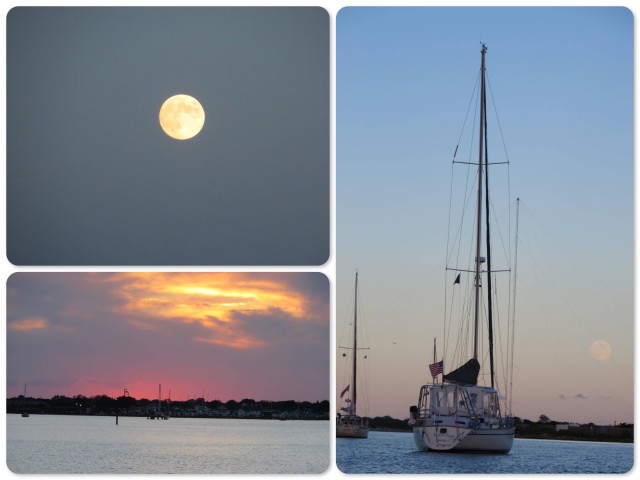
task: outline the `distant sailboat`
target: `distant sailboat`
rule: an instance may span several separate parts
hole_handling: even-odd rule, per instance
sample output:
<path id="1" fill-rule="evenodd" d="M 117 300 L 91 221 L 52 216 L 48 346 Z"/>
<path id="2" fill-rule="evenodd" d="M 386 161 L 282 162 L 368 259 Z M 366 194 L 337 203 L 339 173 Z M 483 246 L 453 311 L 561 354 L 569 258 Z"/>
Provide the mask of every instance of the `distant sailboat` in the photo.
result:
<path id="1" fill-rule="evenodd" d="M 24 387 L 23 404 L 23 410 L 21 414 L 21 416 L 25 418 L 29 417 L 29 413 L 27 412 L 26 411 L 26 394 L 27 386 L 25 383 Z"/>
<path id="2" fill-rule="evenodd" d="M 166 413 L 162 412 L 161 405 L 161 384 L 159 384 L 158 403 L 157 411 L 155 413 L 151 413 L 148 418 L 153 420 L 156 419 L 168 420 L 170 416 Z"/>
<path id="3" fill-rule="evenodd" d="M 356 271 L 355 286 L 355 302 L 353 327 L 352 368 L 351 383 L 341 391 L 341 398 L 350 392 L 346 399 L 347 406 L 340 409 L 346 412 L 346 415 L 338 413 L 336 420 L 336 437 L 359 438 L 365 439 L 368 438 L 369 429 L 366 420 L 357 415 L 357 396 L 358 392 L 357 381 L 357 357 L 358 345 L 357 340 L 358 332 L 357 328 L 358 314 L 358 309 L 357 305 L 358 299 L 358 274 Z"/>
<path id="4" fill-rule="evenodd" d="M 473 353 L 469 352 L 470 360 L 445 375 L 443 362 L 434 361 L 430 366 L 433 382 L 420 388 L 417 406 L 411 406 L 409 423 L 413 428 L 414 440 L 418 450 L 443 451 L 457 451 L 506 453 L 511 450 L 515 432 L 513 419 L 506 410 L 506 396 L 499 392 L 494 364 L 493 301 L 498 301 L 492 283 L 496 270 L 492 269 L 489 224 L 490 205 L 488 171 L 489 165 L 487 149 L 486 123 L 485 55 L 487 48 L 482 44 L 480 86 L 479 159 L 477 165 L 477 199 L 475 223 L 471 237 L 469 258 L 474 266 L 461 268 L 446 268 L 458 274 L 453 284 L 460 285 L 460 275 L 470 274 L 468 304 L 463 310 L 463 317 L 473 322 Z M 480 354 L 478 344 L 480 317 L 485 310 L 488 329 L 487 355 Z M 490 368 L 490 384 L 485 386 L 478 383 L 482 359 L 488 359 Z M 484 243 L 482 234 L 483 202 L 486 208 L 484 218 L 486 222 Z M 443 374 L 442 384 L 437 383 L 436 376 Z M 461 328 L 461 342 L 466 340 Z"/>

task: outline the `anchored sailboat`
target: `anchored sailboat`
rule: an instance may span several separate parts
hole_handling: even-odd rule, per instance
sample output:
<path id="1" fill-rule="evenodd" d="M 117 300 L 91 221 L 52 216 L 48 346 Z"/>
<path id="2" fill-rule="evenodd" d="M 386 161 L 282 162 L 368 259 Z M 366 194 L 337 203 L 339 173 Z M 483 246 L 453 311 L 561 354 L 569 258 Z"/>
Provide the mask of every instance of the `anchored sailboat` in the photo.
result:
<path id="1" fill-rule="evenodd" d="M 454 284 L 460 284 L 460 275 L 470 274 L 470 306 L 463 309 L 472 322 L 473 350 L 470 359 L 454 370 L 444 375 L 443 363 L 434 361 L 430 372 L 443 375 L 441 384 L 436 379 L 420 388 L 417 406 L 411 406 L 409 423 L 413 426 L 414 442 L 420 451 L 462 451 L 508 453 L 512 447 L 515 431 L 512 418 L 503 412 L 506 408 L 506 403 L 497 386 L 494 354 L 493 309 L 494 293 L 492 286 L 494 272 L 491 262 L 490 207 L 488 169 L 487 126 L 485 68 L 485 56 L 487 49 L 483 43 L 481 51 L 480 94 L 479 158 L 477 164 L 477 202 L 475 216 L 474 235 L 471 250 L 475 250 L 471 268 L 465 269 L 446 267 L 457 274 Z M 479 353 L 479 336 L 481 316 L 486 312 L 488 334 L 488 357 L 491 384 L 484 386 L 479 384 L 478 377 L 481 370 L 481 361 L 486 363 L 487 356 Z M 485 220 L 484 239 L 483 234 L 483 215 Z"/>
<path id="2" fill-rule="evenodd" d="M 168 420 L 169 418 L 169 414 L 162 411 L 161 404 L 161 384 L 159 384 L 159 386 L 158 391 L 159 389 L 158 398 L 158 405 L 157 409 L 155 413 L 150 413 L 149 417 L 146 418 L 154 420 L 157 419 Z"/>
<path id="3" fill-rule="evenodd" d="M 29 413 L 26 410 L 26 400 L 27 386 L 25 383 L 24 387 L 23 404 L 23 410 L 21 414 L 22 417 L 25 418 L 29 417 Z"/>
<path id="4" fill-rule="evenodd" d="M 358 274 L 356 271 L 355 284 L 355 300 L 353 326 L 352 368 L 351 377 L 351 383 L 344 388 L 341 393 L 341 399 L 347 395 L 345 401 L 347 406 L 340 409 L 347 414 L 338 413 L 336 420 L 336 437 L 361 438 L 368 438 L 369 429 L 366 420 L 357 415 L 357 396 L 358 392 L 357 381 L 357 374 L 358 332 L 357 328 L 358 314 Z"/>

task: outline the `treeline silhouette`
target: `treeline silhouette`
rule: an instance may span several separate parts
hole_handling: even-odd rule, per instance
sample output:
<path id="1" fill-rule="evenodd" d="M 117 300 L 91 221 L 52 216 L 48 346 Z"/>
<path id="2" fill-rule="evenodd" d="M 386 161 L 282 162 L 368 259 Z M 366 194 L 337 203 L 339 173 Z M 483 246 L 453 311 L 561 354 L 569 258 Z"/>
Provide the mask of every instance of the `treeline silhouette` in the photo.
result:
<path id="1" fill-rule="evenodd" d="M 7 413 L 19 413 L 65 415 L 103 415 L 144 416 L 161 411 L 172 416 L 193 417 L 271 418 L 296 419 L 328 419 L 330 408 L 328 400 L 314 402 L 289 400 L 281 401 L 257 400 L 246 398 L 239 401 L 231 400 L 224 402 L 219 400 L 205 401 L 204 397 L 181 401 L 165 399 L 158 403 L 158 399 L 136 398 L 127 395 L 115 398 L 105 395 L 90 396 L 78 395 L 71 397 L 56 395 L 49 399 L 20 396 L 7 399 Z"/>

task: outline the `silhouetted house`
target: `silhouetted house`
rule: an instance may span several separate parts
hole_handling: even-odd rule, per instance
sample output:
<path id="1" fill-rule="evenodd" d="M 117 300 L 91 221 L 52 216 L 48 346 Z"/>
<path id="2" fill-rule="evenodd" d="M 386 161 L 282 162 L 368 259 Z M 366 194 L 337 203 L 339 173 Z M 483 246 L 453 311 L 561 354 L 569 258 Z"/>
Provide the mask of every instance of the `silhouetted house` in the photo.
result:
<path id="1" fill-rule="evenodd" d="M 556 431 L 569 430 L 574 429 L 578 429 L 580 428 L 580 424 L 574 423 L 566 423 L 564 424 L 557 424 L 555 425 L 556 429 Z"/>

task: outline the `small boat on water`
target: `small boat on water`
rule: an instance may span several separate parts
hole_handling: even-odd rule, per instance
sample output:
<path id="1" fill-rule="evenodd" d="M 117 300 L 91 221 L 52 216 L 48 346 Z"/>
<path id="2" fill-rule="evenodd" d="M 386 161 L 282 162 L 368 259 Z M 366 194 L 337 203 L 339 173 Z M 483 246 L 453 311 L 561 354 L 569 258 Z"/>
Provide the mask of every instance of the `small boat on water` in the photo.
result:
<path id="1" fill-rule="evenodd" d="M 24 387 L 23 404 L 23 410 L 21 414 L 22 417 L 25 418 L 29 417 L 29 414 L 26 410 L 26 393 L 27 387 L 25 383 Z"/>
<path id="2" fill-rule="evenodd" d="M 159 384 L 158 405 L 156 412 L 150 414 L 147 418 L 147 419 L 154 420 L 168 420 L 170 415 L 166 412 L 162 412 L 161 405 L 161 384 Z"/>
<path id="3" fill-rule="evenodd" d="M 454 295 L 458 295 L 456 287 L 462 288 L 461 283 L 466 287 L 466 294 L 460 293 L 456 300 L 461 299 L 460 315 L 462 328 L 445 331 L 459 331 L 458 342 L 455 350 L 459 362 L 467 355 L 467 362 L 445 375 L 444 360 L 438 362 L 436 358 L 430 366 L 432 383 L 420 386 L 417 406 L 411 406 L 409 423 L 413 428 L 415 445 L 419 451 L 460 451 L 480 453 L 507 453 L 511 450 L 515 432 L 514 423 L 507 406 L 506 395 L 498 390 L 494 354 L 494 308 L 498 302 L 492 285 L 497 269 L 492 269 L 490 233 L 491 199 L 489 192 L 488 168 L 493 164 L 488 161 L 485 67 L 486 47 L 483 43 L 481 51 L 480 87 L 479 156 L 477 164 L 477 175 L 467 185 L 476 184 L 477 192 L 465 192 L 465 199 L 477 198 L 474 223 L 469 224 L 471 232 L 468 244 L 469 254 L 455 254 L 454 269 L 447 266 L 447 274 L 456 275 L 455 280 L 447 279 L 447 285 L 453 285 Z M 486 353 L 479 353 L 479 332 L 482 325 L 487 325 L 488 340 Z M 469 264 L 458 266 L 455 262 L 464 257 Z M 450 321 L 453 316 L 447 311 L 444 322 Z M 486 385 L 481 385 L 478 379 L 480 371 Z M 467 163 L 465 168 L 473 174 L 472 164 Z M 447 306 L 453 310 L 453 297 Z M 473 338 L 470 343 L 466 332 L 470 332 Z M 437 381 L 442 373 L 442 383 Z M 463 281 L 460 275 L 467 276 Z M 491 381 L 484 380 L 488 375 Z"/>
<path id="4" fill-rule="evenodd" d="M 343 398 L 347 395 L 345 399 L 346 406 L 340 409 L 346 414 L 338 413 L 336 420 L 336 437 L 365 439 L 368 438 L 369 428 L 366 420 L 357 414 L 357 401 L 358 387 L 357 380 L 358 370 L 357 365 L 358 343 L 358 331 L 357 327 L 358 317 L 358 274 L 356 271 L 355 284 L 355 298 L 353 328 L 353 341 L 351 363 L 352 361 L 351 382 L 342 391 L 340 397 Z"/>

